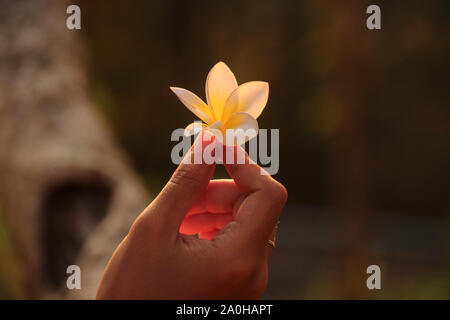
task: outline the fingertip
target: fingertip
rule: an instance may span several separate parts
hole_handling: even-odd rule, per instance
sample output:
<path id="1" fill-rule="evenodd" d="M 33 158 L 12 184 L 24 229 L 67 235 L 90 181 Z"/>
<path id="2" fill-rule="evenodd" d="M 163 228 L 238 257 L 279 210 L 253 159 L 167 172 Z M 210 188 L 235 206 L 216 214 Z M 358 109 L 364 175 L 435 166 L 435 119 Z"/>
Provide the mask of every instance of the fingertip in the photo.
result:
<path id="1" fill-rule="evenodd" d="M 203 130 L 197 137 L 192 145 L 190 150 L 192 151 L 199 150 L 203 150 L 209 145 L 213 143 L 215 143 L 215 136 L 207 130 Z"/>
<path id="2" fill-rule="evenodd" d="M 204 143 L 211 143 L 215 141 L 216 139 L 214 134 L 208 130 L 206 129 L 207 130 L 203 130 L 201 134 L 201 138 Z"/>

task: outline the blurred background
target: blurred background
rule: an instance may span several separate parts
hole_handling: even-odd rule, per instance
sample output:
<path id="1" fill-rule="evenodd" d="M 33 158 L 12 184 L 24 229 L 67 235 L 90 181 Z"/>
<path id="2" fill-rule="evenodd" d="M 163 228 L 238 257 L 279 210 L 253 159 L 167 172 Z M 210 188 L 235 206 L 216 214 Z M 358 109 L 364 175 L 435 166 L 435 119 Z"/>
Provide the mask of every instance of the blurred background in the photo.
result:
<path id="1" fill-rule="evenodd" d="M 270 82 L 269 103 L 258 121 L 261 128 L 280 128 L 280 170 L 274 177 L 286 186 L 290 196 L 280 222 L 277 246 L 272 258 L 269 285 L 263 299 L 450 299 L 450 84 L 450 2 L 445 0 L 426 1 L 202 1 L 87 1 L 54 2 L 48 1 L 0 1 L 0 298 L 92 298 L 103 267 L 136 215 L 158 193 L 176 167 L 170 160 L 172 131 L 194 121 L 194 117 L 169 90 L 169 86 L 181 86 L 203 97 L 207 72 L 217 61 L 225 61 L 241 83 L 257 79 Z M 82 266 L 82 291 L 67 293 L 65 268 L 70 264 Z M 366 29 L 366 7 L 372 3 L 381 6 L 381 30 Z M 65 25 L 69 3 L 81 7 L 81 31 L 68 31 Z M 381 290 L 366 289 L 366 268 L 373 263 L 381 268 Z M 222 167 L 218 169 L 215 177 L 227 177 Z"/>

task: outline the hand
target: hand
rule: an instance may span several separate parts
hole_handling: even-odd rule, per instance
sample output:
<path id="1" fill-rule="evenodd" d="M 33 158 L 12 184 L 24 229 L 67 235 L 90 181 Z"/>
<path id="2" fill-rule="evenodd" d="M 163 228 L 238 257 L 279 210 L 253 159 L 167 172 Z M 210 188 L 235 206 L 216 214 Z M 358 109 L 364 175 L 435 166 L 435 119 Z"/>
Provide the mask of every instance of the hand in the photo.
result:
<path id="1" fill-rule="evenodd" d="M 135 221 L 128 234 L 115 251 L 105 270 L 97 292 L 97 298 L 102 299 L 252 299 L 259 298 L 266 289 L 268 278 L 268 265 L 272 249 L 267 240 L 275 238 L 275 227 L 287 198 L 287 193 L 285 188 L 268 175 L 261 175 L 261 168 L 245 154 L 246 160 L 245 164 L 224 164 L 233 180 L 211 180 L 215 165 L 181 163 L 167 184 L 153 202 L 145 209 Z M 217 143 L 212 136 L 206 133 L 201 135 L 194 144 L 202 143 L 203 150 L 209 143 Z M 237 152 L 237 147 L 225 147 L 225 152 Z M 192 157 L 196 148 L 192 148 L 187 157 Z M 199 232 L 200 238 L 192 237 Z"/>

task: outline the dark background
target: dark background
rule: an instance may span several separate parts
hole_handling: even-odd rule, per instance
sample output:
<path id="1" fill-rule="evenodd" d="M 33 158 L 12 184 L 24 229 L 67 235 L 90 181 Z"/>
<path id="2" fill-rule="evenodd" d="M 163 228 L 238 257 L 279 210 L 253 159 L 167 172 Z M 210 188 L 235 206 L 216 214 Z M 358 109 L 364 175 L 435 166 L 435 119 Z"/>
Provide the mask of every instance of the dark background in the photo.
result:
<path id="1" fill-rule="evenodd" d="M 370 31 L 365 26 L 366 16 L 364 2 L 320 1 L 247 1 L 243 2 L 181 1 L 96 1 L 85 1 L 81 3 L 83 10 L 83 32 L 87 39 L 92 56 L 92 91 L 102 106 L 102 111 L 148 184 L 159 188 L 169 175 L 173 166 L 169 160 L 172 144 L 167 142 L 173 129 L 182 127 L 195 118 L 177 100 L 168 87 L 174 85 L 189 89 L 203 98 L 206 74 L 215 63 L 222 60 L 234 71 L 239 83 L 255 80 L 264 80 L 270 82 L 270 101 L 259 122 L 262 128 L 279 128 L 281 135 L 281 167 L 277 178 L 289 188 L 291 202 L 323 205 L 350 180 L 364 188 L 367 204 L 374 210 L 394 210 L 402 213 L 443 217 L 449 210 L 450 171 L 448 86 L 449 18 L 450 4 L 446 1 L 379 2 L 382 12 L 382 31 Z M 350 170 L 343 173 L 334 172 L 345 166 Z"/>

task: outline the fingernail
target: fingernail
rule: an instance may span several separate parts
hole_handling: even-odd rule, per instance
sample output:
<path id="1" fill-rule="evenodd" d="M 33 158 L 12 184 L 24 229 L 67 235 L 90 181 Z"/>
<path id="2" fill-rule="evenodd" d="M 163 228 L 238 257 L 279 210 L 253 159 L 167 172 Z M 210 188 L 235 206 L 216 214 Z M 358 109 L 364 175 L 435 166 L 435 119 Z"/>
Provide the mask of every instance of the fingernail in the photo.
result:
<path id="1" fill-rule="evenodd" d="M 200 164 L 202 163 L 211 164 L 215 161 L 214 156 L 214 146 L 212 154 L 208 152 L 204 152 L 206 148 L 213 143 L 215 143 L 215 138 L 213 134 L 204 130 L 197 138 L 194 143 L 191 147 L 191 155 L 193 156 L 193 160 L 195 164 Z"/>

